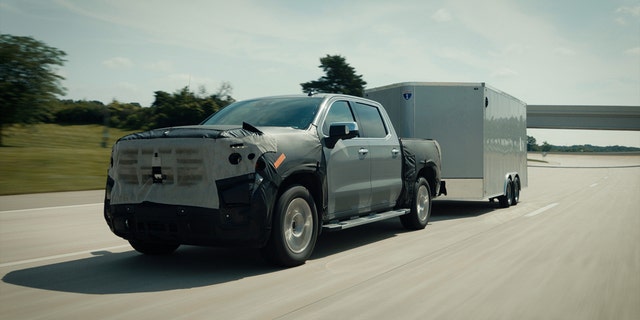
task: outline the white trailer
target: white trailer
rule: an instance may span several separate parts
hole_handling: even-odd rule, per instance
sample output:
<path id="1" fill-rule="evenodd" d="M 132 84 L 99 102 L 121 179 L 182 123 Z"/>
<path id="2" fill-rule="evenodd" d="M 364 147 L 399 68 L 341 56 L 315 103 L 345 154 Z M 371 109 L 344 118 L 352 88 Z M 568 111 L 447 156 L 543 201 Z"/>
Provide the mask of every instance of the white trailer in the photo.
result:
<path id="1" fill-rule="evenodd" d="M 521 188 L 527 187 L 527 167 L 526 104 L 512 96 L 481 83 L 451 83 L 406 82 L 365 90 L 365 97 L 380 102 L 385 108 L 399 136 L 404 137 L 436 139 L 442 148 L 442 179 L 446 181 L 447 199 L 473 200 L 498 199 L 502 208 L 517 204 Z"/>

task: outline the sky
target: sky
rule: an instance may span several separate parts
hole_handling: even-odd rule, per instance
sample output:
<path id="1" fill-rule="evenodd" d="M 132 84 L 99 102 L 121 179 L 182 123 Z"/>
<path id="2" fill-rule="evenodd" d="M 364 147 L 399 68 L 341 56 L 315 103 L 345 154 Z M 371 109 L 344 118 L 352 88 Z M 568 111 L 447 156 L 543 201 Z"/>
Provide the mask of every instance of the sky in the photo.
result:
<path id="1" fill-rule="evenodd" d="M 187 86 L 194 92 L 214 93 L 223 82 L 231 83 L 235 100 L 274 95 L 302 93 L 300 83 L 318 79 L 324 75 L 318 59 L 327 55 L 342 55 L 371 88 L 407 81 L 432 82 L 483 82 L 530 104 L 569 105 L 623 105 L 640 106 L 640 0 L 419 0 L 415 1 L 337 0 L 313 1 L 295 0 L 194 0 L 172 1 L 150 0 L 0 0 L 0 33 L 32 37 L 66 52 L 66 63 L 59 71 L 67 92 L 65 99 L 134 102 L 148 107 L 154 101 L 154 91 L 174 92 Z M 640 146 L 640 132 L 528 129 L 540 144 L 544 141 L 557 145 L 583 144 Z"/>

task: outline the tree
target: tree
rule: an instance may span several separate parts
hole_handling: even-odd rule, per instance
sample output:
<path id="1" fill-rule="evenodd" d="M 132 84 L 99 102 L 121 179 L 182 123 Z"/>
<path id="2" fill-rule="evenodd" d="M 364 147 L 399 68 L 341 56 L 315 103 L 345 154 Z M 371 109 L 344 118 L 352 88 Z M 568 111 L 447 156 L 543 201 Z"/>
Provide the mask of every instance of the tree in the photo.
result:
<path id="1" fill-rule="evenodd" d="M 6 125 L 15 124 L 26 124 L 37 123 L 47 116 L 47 105 L 56 102 L 56 95 L 63 95 L 65 90 L 61 85 L 63 77 L 57 74 L 55 66 L 62 66 L 66 60 L 63 59 L 65 52 L 49 46 L 42 42 L 29 37 L 23 37 L 6 34 L 0 34 L 0 145 L 2 145 L 2 130 Z"/>
<path id="2" fill-rule="evenodd" d="M 527 151 L 539 151 L 539 147 L 536 140 L 533 136 L 527 136 Z"/>
<path id="3" fill-rule="evenodd" d="M 320 59 L 321 64 L 318 66 L 324 70 L 325 75 L 317 80 L 301 83 L 302 91 L 306 93 L 316 92 L 333 93 L 340 93 L 358 96 L 363 96 L 364 92 L 364 87 L 367 83 L 362 79 L 362 75 L 357 75 L 354 68 L 347 63 L 345 58 L 339 55 L 328 55 Z"/>
<path id="4" fill-rule="evenodd" d="M 185 87 L 172 94 L 162 91 L 155 91 L 155 100 L 151 106 L 152 112 L 151 122 L 149 127 L 154 128 L 179 126 L 184 125 L 194 125 L 199 123 L 204 120 L 208 116 L 216 112 L 221 108 L 235 101 L 230 95 L 233 87 L 225 81 L 214 95 L 206 96 L 206 91 L 203 86 L 199 90 L 200 97 Z"/>

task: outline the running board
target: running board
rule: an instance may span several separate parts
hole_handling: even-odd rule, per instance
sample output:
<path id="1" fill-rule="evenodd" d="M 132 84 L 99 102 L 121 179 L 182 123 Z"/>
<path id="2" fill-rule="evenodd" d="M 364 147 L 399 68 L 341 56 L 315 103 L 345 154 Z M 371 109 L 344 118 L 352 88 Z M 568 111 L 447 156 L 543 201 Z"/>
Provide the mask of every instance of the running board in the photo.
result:
<path id="1" fill-rule="evenodd" d="M 397 210 L 380 213 L 371 214 L 369 215 L 342 221 L 337 221 L 322 225 L 325 231 L 335 231 L 342 230 L 362 225 L 379 221 L 391 218 L 396 217 L 409 213 L 410 210 L 404 209 L 402 210 Z"/>

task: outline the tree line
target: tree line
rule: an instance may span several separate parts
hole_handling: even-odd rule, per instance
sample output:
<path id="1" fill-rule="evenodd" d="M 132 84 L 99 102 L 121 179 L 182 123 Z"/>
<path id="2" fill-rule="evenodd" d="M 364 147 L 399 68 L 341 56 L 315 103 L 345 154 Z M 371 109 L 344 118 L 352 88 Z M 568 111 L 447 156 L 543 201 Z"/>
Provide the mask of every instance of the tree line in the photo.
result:
<path id="1" fill-rule="evenodd" d="M 185 87 L 173 93 L 168 93 L 164 91 L 156 91 L 154 101 L 150 107 L 143 107 L 138 103 L 126 103 L 114 101 L 106 105 L 99 101 L 75 100 L 58 100 L 46 105 L 48 111 L 42 121 L 48 123 L 54 123 L 68 125 L 96 124 L 128 130 L 146 130 L 155 128 L 197 124 L 220 109 L 235 101 L 231 96 L 231 84 L 224 82 L 215 94 L 205 95 L 203 87 L 198 94 Z"/>
<path id="2" fill-rule="evenodd" d="M 527 136 L 528 139 L 527 144 L 527 151 L 534 152 L 570 152 L 574 153 L 587 152 L 591 153 L 594 152 L 636 152 L 640 151 L 640 148 L 634 147 L 618 146 L 620 145 L 601 147 L 603 146 L 595 146 L 588 144 L 582 145 L 562 146 L 558 146 L 550 144 L 545 140 L 542 145 L 538 145 L 536 139 L 531 136 Z"/>

